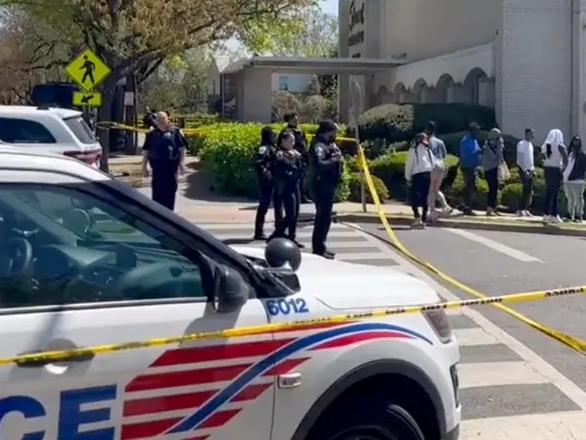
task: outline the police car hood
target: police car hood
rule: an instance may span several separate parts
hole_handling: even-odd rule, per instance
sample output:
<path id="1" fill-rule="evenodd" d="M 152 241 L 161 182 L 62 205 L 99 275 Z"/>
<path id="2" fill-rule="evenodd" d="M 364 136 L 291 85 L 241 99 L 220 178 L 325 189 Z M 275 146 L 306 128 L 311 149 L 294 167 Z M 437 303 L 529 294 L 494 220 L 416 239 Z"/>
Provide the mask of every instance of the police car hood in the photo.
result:
<path id="1" fill-rule="evenodd" d="M 353 264 L 339 261 L 332 261 L 313 255 L 304 253 L 301 266 L 297 272 L 303 295 L 312 295 L 328 306 L 334 309 L 353 309 L 411 305 L 439 302 L 439 298 L 436 292 L 426 283 L 412 276 L 393 269 Z M 233 249 L 245 256 L 264 259 L 264 249 L 234 246 Z"/>

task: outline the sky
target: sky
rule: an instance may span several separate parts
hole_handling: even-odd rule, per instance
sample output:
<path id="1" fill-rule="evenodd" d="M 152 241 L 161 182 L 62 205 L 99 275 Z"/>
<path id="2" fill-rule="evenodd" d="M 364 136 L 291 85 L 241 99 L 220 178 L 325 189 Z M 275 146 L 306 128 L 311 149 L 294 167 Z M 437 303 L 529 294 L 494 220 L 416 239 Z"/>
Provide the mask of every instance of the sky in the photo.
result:
<path id="1" fill-rule="evenodd" d="M 338 0 L 320 0 L 320 4 L 323 10 L 326 12 L 337 16 L 338 14 Z"/>

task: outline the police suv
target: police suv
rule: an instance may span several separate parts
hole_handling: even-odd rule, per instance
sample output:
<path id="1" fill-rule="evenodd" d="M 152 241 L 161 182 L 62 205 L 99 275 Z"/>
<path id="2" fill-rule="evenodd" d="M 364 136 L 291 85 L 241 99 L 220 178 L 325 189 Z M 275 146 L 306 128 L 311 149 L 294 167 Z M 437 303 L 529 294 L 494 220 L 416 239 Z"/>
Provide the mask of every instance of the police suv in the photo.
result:
<path id="1" fill-rule="evenodd" d="M 299 250 L 283 241 L 269 246 L 263 256 L 257 249 L 230 248 L 182 218 L 148 200 L 129 187 L 80 162 L 61 156 L 40 156 L 0 149 L 0 359 L 42 351 L 71 349 L 294 321 L 323 320 L 287 331 L 276 331 L 239 338 L 199 341 L 178 346 L 156 346 L 107 354 L 93 353 L 64 362 L 42 361 L 0 366 L 0 440 L 126 440 L 143 439 L 194 440 L 360 440 L 456 440 L 461 415 L 456 368 L 460 352 L 442 311 L 341 324 L 328 322 L 326 317 L 376 308 L 438 302 L 438 295 L 427 285 L 411 277 L 388 269 L 363 267 L 305 255 L 301 266 Z"/>

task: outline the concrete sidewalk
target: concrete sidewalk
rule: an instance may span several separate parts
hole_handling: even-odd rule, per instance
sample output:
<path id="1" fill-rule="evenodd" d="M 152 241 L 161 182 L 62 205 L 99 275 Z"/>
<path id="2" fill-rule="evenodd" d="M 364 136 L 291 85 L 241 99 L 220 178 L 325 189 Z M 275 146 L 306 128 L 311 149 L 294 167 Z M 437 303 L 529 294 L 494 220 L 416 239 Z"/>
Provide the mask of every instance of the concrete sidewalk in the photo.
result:
<path id="1" fill-rule="evenodd" d="M 209 196 L 204 199 L 191 197 L 189 184 L 181 183 L 177 197 L 176 210 L 179 214 L 196 223 L 207 224 L 254 224 L 257 202 L 245 198 L 225 197 L 218 195 Z M 586 225 L 571 224 L 553 225 L 544 225 L 541 221 L 541 217 L 522 218 L 509 214 L 505 214 L 501 217 L 486 217 L 483 212 L 478 212 L 476 217 L 465 217 L 460 214 L 454 214 L 448 217 L 441 218 L 431 226 L 454 228 L 548 234 L 586 237 Z M 362 205 L 358 203 L 344 202 L 335 205 L 336 217 L 338 221 L 357 223 L 381 223 L 374 205 L 367 205 L 367 213 L 363 212 Z M 412 221 L 412 215 L 410 207 L 399 202 L 384 203 L 384 208 L 391 225 L 398 226 L 410 225 Z M 313 204 L 302 204 L 301 209 L 301 219 L 311 219 L 315 212 Z M 150 197 L 150 188 L 138 188 L 137 190 Z M 267 216 L 267 222 L 273 221 L 272 209 Z"/>

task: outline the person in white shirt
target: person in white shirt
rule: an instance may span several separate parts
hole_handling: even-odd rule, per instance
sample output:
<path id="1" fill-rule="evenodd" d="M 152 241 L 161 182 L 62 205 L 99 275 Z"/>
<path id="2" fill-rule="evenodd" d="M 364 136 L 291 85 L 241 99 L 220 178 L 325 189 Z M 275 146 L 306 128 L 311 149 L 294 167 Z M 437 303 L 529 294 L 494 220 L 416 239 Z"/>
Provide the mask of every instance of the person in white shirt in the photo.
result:
<path id="1" fill-rule="evenodd" d="M 532 216 L 529 210 L 533 189 L 533 181 L 535 169 L 534 158 L 534 147 L 532 143 L 534 136 L 534 130 L 528 127 L 525 131 L 525 138 L 518 143 L 517 148 L 517 163 L 521 180 L 523 186 L 523 190 L 517 215 L 521 217 L 523 216 L 530 217 Z"/>
<path id="2" fill-rule="evenodd" d="M 434 156 L 430 147 L 428 138 L 425 133 L 421 133 L 416 136 L 415 144 L 410 148 L 405 169 L 405 178 L 411 185 L 410 198 L 415 220 L 413 224 L 413 228 L 420 229 L 424 228 L 427 220 L 428 208 L 428 201 L 431 182 L 431 173 L 435 166 Z M 422 214 L 419 213 L 419 207 L 422 207 Z"/>
<path id="3" fill-rule="evenodd" d="M 563 177 L 561 172 L 567 166 L 568 158 L 567 151 L 565 146 L 563 133 L 558 129 L 552 129 L 549 133 L 544 144 L 542 145 L 541 152 L 544 158 L 544 172 L 546 187 L 544 214 L 543 219 L 544 223 L 561 223 L 562 219 L 559 215 L 559 209 L 558 205 L 559 193 Z"/>

